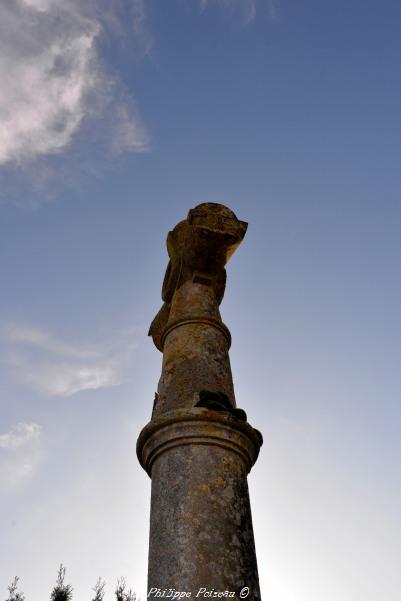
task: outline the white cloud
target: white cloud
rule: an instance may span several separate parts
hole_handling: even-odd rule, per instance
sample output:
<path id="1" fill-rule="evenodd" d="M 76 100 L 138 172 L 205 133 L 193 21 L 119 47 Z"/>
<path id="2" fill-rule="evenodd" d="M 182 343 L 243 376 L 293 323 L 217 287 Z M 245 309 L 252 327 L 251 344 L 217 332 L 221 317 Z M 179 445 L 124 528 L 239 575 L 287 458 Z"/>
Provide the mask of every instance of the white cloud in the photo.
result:
<path id="1" fill-rule="evenodd" d="M 10 431 L 4 434 L 0 434 L 0 448 L 5 449 L 17 449 L 27 445 L 28 444 L 38 440 L 40 436 L 41 427 L 35 423 L 19 423 L 10 430 Z"/>
<path id="2" fill-rule="evenodd" d="M 95 154 L 98 148 L 110 149 L 114 153 L 148 151 L 150 146 L 150 137 L 140 117 L 136 102 L 123 83 L 119 73 L 105 65 L 105 55 L 99 53 L 99 42 L 103 40 L 109 47 L 129 38 L 129 45 L 125 50 L 132 53 L 132 60 L 150 53 L 153 41 L 147 25 L 145 0 L 133 0 L 129 3 L 119 0 L 10 0 L 0 4 L 0 161 L 0 165 L 23 166 L 28 177 L 39 190 L 46 189 L 52 180 L 63 178 L 68 180 L 69 169 L 77 170 L 83 164 L 81 158 L 74 157 L 65 175 L 62 167 L 44 163 L 37 165 L 35 161 L 64 153 L 76 141 L 92 142 L 91 153 Z M 247 23 L 255 18 L 259 4 L 265 3 L 271 16 L 276 14 L 276 0 L 198 0 L 203 9 L 212 4 L 240 12 Z M 31 173 L 28 168 L 32 163 L 35 167 Z M 102 118 L 101 128 L 95 121 Z M 86 165 L 86 170 L 93 171 L 93 167 Z"/>
<path id="3" fill-rule="evenodd" d="M 19 423 L 10 430 L 10 431 L 0 435 L 0 489 L 7 491 L 14 490 L 26 483 L 33 477 L 43 458 L 43 454 L 41 442 L 41 426 L 35 423 Z"/>
<path id="4" fill-rule="evenodd" d="M 38 327 L 20 324 L 11 324 L 5 329 L 7 338 L 12 347 L 7 356 L 8 363 L 15 371 L 20 379 L 42 394 L 49 396 L 69 397 L 81 391 L 111 387 L 121 384 L 124 369 L 131 356 L 135 343 L 134 334 L 132 330 L 97 344 L 88 344 L 67 342 L 60 338 Z"/>
<path id="5" fill-rule="evenodd" d="M 139 151 L 147 150 L 149 143 L 147 133 L 139 118 L 134 102 L 121 106 L 118 91 L 118 76 L 107 75 L 97 50 L 97 43 L 104 29 L 100 17 L 102 10 L 89 0 L 15 0 L 0 4 L 0 76 L 2 83 L 0 90 L 0 164 L 11 163 L 22 163 L 43 156 L 61 153 L 69 146 L 86 118 L 108 113 L 108 119 L 115 123 L 113 149 Z M 139 35 L 143 18 L 137 8 L 135 24 Z M 121 111 L 126 128 L 121 127 Z"/>

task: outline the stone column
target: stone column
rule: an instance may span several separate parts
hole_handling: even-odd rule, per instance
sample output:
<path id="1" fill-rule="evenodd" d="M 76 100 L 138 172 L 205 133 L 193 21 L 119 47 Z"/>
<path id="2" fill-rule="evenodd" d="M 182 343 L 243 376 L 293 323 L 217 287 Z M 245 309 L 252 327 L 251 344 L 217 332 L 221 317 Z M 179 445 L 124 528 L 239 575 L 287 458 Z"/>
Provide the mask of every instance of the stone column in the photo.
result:
<path id="1" fill-rule="evenodd" d="M 186 592 L 188 598 L 207 598 L 210 591 L 237 598 L 260 600 L 260 594 L 247 480 L 247 475 L 257 458 L 262 441 L 261 435 L 247 421 L 245 412 L 236 406 L 228 352 L 231 340 L 230 333 L 220 318 L 219 307 L 225 288 L 225 264 L 244 236 L 247 227 L 228 208 L 212 203 L 205 203 L 190 211 L 187 219 L 179 223 L 168 236 L 167 245 L 170 259 L 163 286 L 164 305 L 151 325 L 150 332 L 156 345 L 163 353 L 163 366 L 151 419 L 138 438 L 137 450 L 139 461 L 152 479 L 148 584 L 149 597 L 168 596 Z"/>

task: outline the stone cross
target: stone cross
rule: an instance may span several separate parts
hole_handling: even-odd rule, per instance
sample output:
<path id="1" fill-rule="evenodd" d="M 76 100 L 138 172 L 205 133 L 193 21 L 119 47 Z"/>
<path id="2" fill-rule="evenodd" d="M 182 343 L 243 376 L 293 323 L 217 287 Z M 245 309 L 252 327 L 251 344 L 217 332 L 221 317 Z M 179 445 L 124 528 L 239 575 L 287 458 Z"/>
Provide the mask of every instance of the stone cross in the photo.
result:
<path id="1" fill-rule="evenodd" d="M 219 307 L 225 291 L 226 279 L 225 265 L 244 237 L 248 224 L 237 219 L 231 210 L 219 204 L 205 203 L 190 210 L 187 218 L 176 225 L 166 238 L 169 261 L 162 288 L 163 305 L 151 324 L 149 332 L 156 346 L 163 354 L 162 372 L 154 402 L 152 418 L 139 435 L 137 449 L 139 461 L 152 479 L 148 580 L 148 597 L 188 598 L 219 597 L 245 598 L 260 601 L 260 594 L 247 480 L 247 475 L 257 458 L 262 441 L 262 435 L 248 423 L 246 413 L 236 405 L 228 352 L 231 342 L 230 332 L 221 319 Z"/>

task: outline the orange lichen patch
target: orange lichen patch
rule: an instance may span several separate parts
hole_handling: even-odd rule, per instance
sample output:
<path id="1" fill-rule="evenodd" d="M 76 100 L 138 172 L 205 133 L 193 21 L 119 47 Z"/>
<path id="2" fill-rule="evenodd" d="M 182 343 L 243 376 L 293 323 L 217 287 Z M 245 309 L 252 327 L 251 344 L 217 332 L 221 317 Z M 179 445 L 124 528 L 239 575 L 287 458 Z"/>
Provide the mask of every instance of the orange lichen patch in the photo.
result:
<path id="1" fill-rule="evenodd" d="M 216 477 L 218 478 L 215 478 L 210 481 L 212 485 L 216 486 L 221 487 L 225 486 L 226 484 L 225 480 L 221 477 Z"/>
<path id="2" fill-rule="evenodd" d="M 210 488 L 208 484 L 202 484 L 201 487 L 201 489 L 204 493 L 209 494 L 210 492 Z"/>
<path id="3" fill-rule="evenodd" d="M 225 473 L 229 471 L 237 471 L 238 467 L 237 462 L 233 459 L 229 457 L 225 456 L 220 464 L 219 463 L 218 470 L 221 472 Z"/>
<path id="4" fill-rule="evenodd" d="M 218 426 L 212 422 L 205 422 L 203 425 L 203 431 L 208 434 L 211 435 L 218 435 L 220 431 Z M 215 415 L 213 412 L 209 411 L 205 413 L 206 417 L 213 419 L 214 415 Z"/>

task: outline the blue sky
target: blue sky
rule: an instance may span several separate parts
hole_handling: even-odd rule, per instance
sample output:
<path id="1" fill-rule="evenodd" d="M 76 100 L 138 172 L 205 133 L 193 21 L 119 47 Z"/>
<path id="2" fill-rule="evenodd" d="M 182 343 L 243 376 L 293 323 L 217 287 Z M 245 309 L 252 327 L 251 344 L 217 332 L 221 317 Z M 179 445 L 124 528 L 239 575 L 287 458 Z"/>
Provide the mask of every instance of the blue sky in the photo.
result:
<path id="1" fill-rule="evenodd" d="M 401 489 L 400 396 L 401 118 L 401 9 L 398 2 L 250 0 L 91 1 L 13 0 L 0 7 L 0 260 L 2 279 L 0 302 L 0 480 L 1 502 L 0 588 L 3 592 L 16 573 L 29 601 L 42 601 L 49 596 L 60 562 L 64 563 L 77 600 L 87 598 L 99 575 L 107 580 L 109 598 L 120 575 L 145 598 L 150 481 L 135 459 L 136 436 L 149 418 L 162 360 L 147 335 L 148 325 L 159 308 L 162 279 L 167 262 L 165 236 L 199 202 L 223 202 L 250 224 L 246 238 L 228 266 L 228 283 L 221 313 L 233 336 L 231 356 L 237 400 L 266 440 L 249 480 L 262 595 L 271 601 L 398 601 L 401 582 L 399 570 Z"/>

